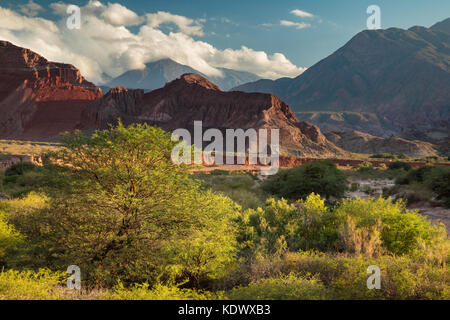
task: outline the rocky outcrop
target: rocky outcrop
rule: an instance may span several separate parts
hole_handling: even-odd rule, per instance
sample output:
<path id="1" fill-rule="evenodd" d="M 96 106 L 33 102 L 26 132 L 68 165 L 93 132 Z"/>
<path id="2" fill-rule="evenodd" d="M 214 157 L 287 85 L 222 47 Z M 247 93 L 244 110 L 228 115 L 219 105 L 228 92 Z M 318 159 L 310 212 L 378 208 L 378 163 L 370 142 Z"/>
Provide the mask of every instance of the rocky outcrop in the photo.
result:
<path id="1" fill-rule="evenodd" d="M 437 156 L 438 152 L 433 144 L 417 140 L 413 141 L 400 138 L 390 137 L 392 138 L 383 138 L 357 131 L 348 131 L 344 132 L 331 132 L 326 134 L 326 137 L 335 144 L 345 150 L 356 153 L 369 154 L 378 154 L 382 153 L 399 154 L 405 154 L 412 157 L 418 157 Z"/>
<path id="2" fill-rule="evenodd" d="M 38 54 L 28 49 L 16 46 L 6 41 L 0 41 L 0 115 L 0 137 L 7 138 L 47 138 L 58 135 L 61 131 L 74 129 L 80 118 L 81 112 L 89 102 L 102 96 L 101 91 L 93 84 L 84 79 L 79 70 L 70 64 L 51 62 Z"/>
<path id="3" fill-rule="evenodd" d="M 102 99 L 98 99 L 90 103 L 89 107 L 84 110 L 80 126 L 85 127 L 94 126 L 100 128 L 104 128 L 109 123 L 114 123 L 119 117 L 126 122 L 131 122 L 141 113 L 141 106 L 144 94 L 144 91 L 140 89 L 136 90 L 129 90 L 124 87 L 117 87 L 111 89 Z"/>
<path id="4" fill-rule="evenodd" d="M 87 130 L 89 126 L 106 127 L 108 123 L 113 122 L 119 117 L 126 122 L 145 122 L 159 126 L 168 131 L 180 128 L 192 130 L 194 121 L 202 121 L 204 129 L 215 128 L 222 130 L 230 128 L 255 129 L 280 129 L 280 143 L 283 151 L 300 156 L 314 156 L 318 157 L 337 156 L 344 156 L 346 152 L 332 144 L 325 138 L 317 127 L 299 121 L 287 104 L 274 95 L 260 93 L 226 92 L 221 91 L 218 86 L 198 74 L 186 74 L 169 83 L 163 88 L 142 95 L 142 91 L 128 90 L 121 88 L 112 89 L 113 94 L 107 94 L 101 99 L 90 104 L 84 112 L 81 122 Z"/>

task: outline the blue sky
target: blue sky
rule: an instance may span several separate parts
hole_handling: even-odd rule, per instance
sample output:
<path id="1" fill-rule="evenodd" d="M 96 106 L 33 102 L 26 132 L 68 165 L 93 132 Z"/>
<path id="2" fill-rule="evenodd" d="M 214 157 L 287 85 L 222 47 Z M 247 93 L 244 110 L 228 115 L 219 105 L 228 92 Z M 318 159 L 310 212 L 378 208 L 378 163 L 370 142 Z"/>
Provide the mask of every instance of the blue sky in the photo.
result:
<path id="1" fill-rule="evenodd" d="M 191 19 L 201 26 L 202 34 L 188 34 L 193 41 L 205 42 L 218 50 L 239 50 L 244 46 L 256 52 L 263 52 L 270 56 L 276 53 L 280 53 L 298 68 L 309 67 L 329 55 L 343 45 L 353 36 L 366 28 L 367 15 L 366 10 L 369 5 L 376 4 L 381 8 L 381 18 L 382 28 L 396 27 L 407 28 L 416 25 L 429 26 L 450 16 L 450 0 L 429 0 L 425 1 L 415 0 L 329 0 L 325 1 L 295 0 L 272 1 L 260 0 L 230 0 L 226 1 L 202 0 L 161 0 L 141 1 L 136 0 L 122 1 L 110 1 L 120 4 L 140 16 L 161 11 Z M 62 16 L 56 16 L 49 6 L 56 1 L 45 1 L 35 0 L 34 2 L 42 7 L 33 18 L 42 18 L 56 22 Z M 20 6 L 29 3 L 29 0 L 20 0 L 16 1 L 0 0 L 0 7 L 22 14 Z M 165 33 L 180 31 L 169 24 L 157 25 L 158 29 Z M 130 25 L 125 27 L 132 33 L 139 33 L 141 25 Z M 306 17 L 293 14 L 292 10 L 300 10 L 314 16 Z M 65 3 L 85 6 L 88 1 L 73 0 Z M 226 65 L 225 58 L 221 57 L 214 60 Z M 11 29 L 8 35 L 5 30 L 2 35 L 11 36 Z M 16 30 L 14 36 L 15 41 L 19 32 Z M 278 71 L 274 72 L 272 78 L 276 78 Z M 103 5 L 108 6 L 108 1 L 102 1 Z M 27 42 L 22 37 L 19 42 Z M 283 20 L 289 22 L 281 24 Z M 291 69 L 294 74 L 296 69 Z"/>

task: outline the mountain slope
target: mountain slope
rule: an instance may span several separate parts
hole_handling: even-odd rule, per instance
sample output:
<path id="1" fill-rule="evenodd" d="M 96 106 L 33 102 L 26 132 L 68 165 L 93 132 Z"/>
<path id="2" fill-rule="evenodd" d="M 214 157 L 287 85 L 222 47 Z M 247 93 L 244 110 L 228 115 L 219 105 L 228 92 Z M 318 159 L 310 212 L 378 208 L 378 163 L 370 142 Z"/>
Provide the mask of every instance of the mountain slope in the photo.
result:
<path id="1" fill-rule="evenodd" d="M 307 70 L 301 75 L 280 85 L 280 81 L 268 81 L 246 84 L 233 89 L 249 92 L 259 91 L 276 93 L 296 111 L 322 111 L 339 112 L 344 111 L 373 113 L 389 122 L 399 133 L 421 127 L 420 130 L 435 129 L 448 131 L 450 116 L 450 34 L 435 30 L 443 28 L 448 21 L 431 29 L 420 27 L 414 27 L 408 30 L 393 28 L 385 30 L 374 30 L 360 32 L 345 45 L 334 53 Z"/>
<path id="2" fill-rule="evenodd" d="M 205 75 L 188 66 L 180 64 L 170 59 L 164 59 L 146 64 L 145 69 L 139 70 L 130 70 L 115 78 L 106 83 L 105 86 L 112 87 L 121 86 L 133 89 L 143 89 L 146 91 L 151 91 L 163 87 L 166 83 L 171 81 L 186 73 L 196 73 L 206 77 Z M 216 83 L 222 90 L 228 90 L 240 84 L 257 80 L 259 77 L 251 73 L 222 68 L 217 68 L 222 72 L 223 77 L 216 76 L 208 77 L 211 81 Z"/>
<path id="3" fill-rule="evenodd" d="M 418 157 L 437 156 L 437 149 L 430 143 L 414 140 L 416 141 L 411 141 L 399 138 L 392 137 L 390 138 L 384 138 L 378 137 L 365 133 L 357 131 L 347 131 L 345 132 L 330 132 L 325 134 L 328 139 L 338 146 L 348 151 L 357 153 L 370 154 L 390 153 L 391 154 L 405 154 L 412 157 Z"/>
<path id="4" fill-rule="evenodd" d="M 215 128 L 222 130 L 229 128 L 280 129 L 280 143 L 283 150 L 293 154 L 318 157 L 333 156 L 333 157 L 347 155 L 344 151 L 328 141 L 318 128 L 312 125 L 299 121 L 288 106 L 274 95 L 257 93 L 229 92 L 223 92 L 217 86 L 198 74 L 186 74 L 167 84 L 163 88 L 144 94 L 143 90 L 129 90 L 123 87 L 113 89 L 101 99 L 92 102 L 83 114 L 82 123 L 85 129 L 106 127 L 108 123 L 115 122 L 119 116 L 127 123 L 136 122 L 145 122 L 159 126 L 166 130 L 171 131 L 178 128 L 185 128 L 192 131 L 194 121 L 202 120 L 204 129 Z"/>
<path id="5" fill-rule="evenodd" d="M 89 102 L 102 96 L 101 91 L 94 85 L 83 78 L 78 69 L 71 65 L 67 64 L 51 62 L 31 50 L 16 46 L 6 41 L 0 41 L 0 138 L 23 138 L 30 139 L 55 136 L 62 131 L 74 129 L 80 117 L 82 110 Z"/>
<path id="6" fill-rule="evenodd" d="M 450 33 L 450 18 L 448 18 L 442 21 L 437 23 L 431 27 L 429 28 L 434 31 L 439 31 L 443 32 Z"/>

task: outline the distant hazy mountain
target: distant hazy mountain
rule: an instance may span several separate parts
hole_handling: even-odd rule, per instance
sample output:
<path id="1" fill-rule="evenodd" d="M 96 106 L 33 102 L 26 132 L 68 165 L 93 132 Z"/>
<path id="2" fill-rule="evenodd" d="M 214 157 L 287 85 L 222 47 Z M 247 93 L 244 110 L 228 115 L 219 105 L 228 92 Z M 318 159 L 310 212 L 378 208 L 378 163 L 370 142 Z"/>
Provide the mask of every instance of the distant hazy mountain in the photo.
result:
<path id="1" fill-rule="evenodd" d="M 117 77 L 107 82 L 104 86 L 111 87 L 122 86 L 134 89 L 143 89 L 148 91 L 163 87 L 167 83 L 187 73 L 195 73 L 200 74 L 205 77 L 202 73 L 188 66 L 180 64 L 170 59 L 163 59 L 158 61 L 146 64 L 145 69 L 128 71 Z M 221 89 L 226 91 L 234 87 L 244 83 L 254 81 L 259 79 L 259 77 L 251 73 L 245 72 L 222 68 L 217 68 L 223 72 L 224 77 L 206 77 L 210 80 L 217 84 Z"/>
<path id="2" fill-rule="evenodd" d="M 399 132 L 435 130 L 429 134 L 448 135 L 450 115 L 450 34 L 440 30 L 448 30 L 450 18 L 430 28 L 416 27 L 406 30 L 395 28 L 360 32 L 341 48 L 331 55 L 313 66 L 298 77 L 290 80 L 282 79 L 274 81 L 263 80 L 239 86 L 233 89 L 249 92 L 257 92 L 274 93 L 289 104 L 294 111 L 359 112 L 368 112 L 374 114 Z"/>

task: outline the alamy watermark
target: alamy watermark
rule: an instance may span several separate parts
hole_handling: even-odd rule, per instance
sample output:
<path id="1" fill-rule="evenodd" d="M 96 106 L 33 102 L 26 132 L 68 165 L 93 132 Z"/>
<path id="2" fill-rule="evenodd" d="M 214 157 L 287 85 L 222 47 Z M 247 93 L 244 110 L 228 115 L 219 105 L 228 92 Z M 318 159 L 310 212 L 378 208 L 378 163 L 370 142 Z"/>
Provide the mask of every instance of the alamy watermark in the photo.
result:
<path id="1" fill-rule="evenodd" d="M 371 5 L 367 8 L 366 12 L 370 15 L 367 19 L 367 23 L 366 23 L 368 31 L 369 30 L 376 30 L 381 29 L 381 10 L 379 6 L 377 5 Z"/>
<path id="2" fill-rule="evenodd" d="M 225 138 L 222 130 L 212 128 L 208 129 L 203 133 L 202 121 L 194 121 L 194 136 L 192 141 L 191 132 L 186 129 L 176 129 L 172 134 L 172 141 L 181 141 L 173 148 L 171 156 L 172 160 L 175 164 L 195 164 L 200 165 L 204 164 L 211 165 L 217 164 L 238 165 L 245 165 L 243 164 L 255 165 L 259 164 L 265 166 L 260 168 L 261 175 L 273 175 L 277 173 L 279 168 L 279 129 L 262 129 L 256 130 L 252 128 L 246 130 L 242 129 L 225 129 Z M 205 142 L 210 142 L 204 149 L 203 147 Z M 195 147 L 192 156 L 192 143 Z"/>
<path id="3" fill-rule="evenodd" d="M 69 16 L 66 21 L 66 24 L 67 28 L 71 30 L 76 29 L 80 29 L 81 27 L 81 8 L 75 5 L 69 5 L 67 8 L 66 12 Z"/>
<path id="4" fill-rule="evenodd" d="M 379 267 L 375 265 L 372 265 L 367 268 L 367 273 L 371 275 L 367 278 L 367 288 L 370 290 L 377 289 L 377 290 L 381 289 L 381 271 Z"/>
<path id="5" fill-rule="evenodd" d="M 70 265 L 67 269 L 66 273 L 70 274 L 70 276 L 67 280 L 66 285 L 67 283 L 67 288 L 71 290 L 81 290 L 81 272 L 80 268 L 76 265 Z"/>

